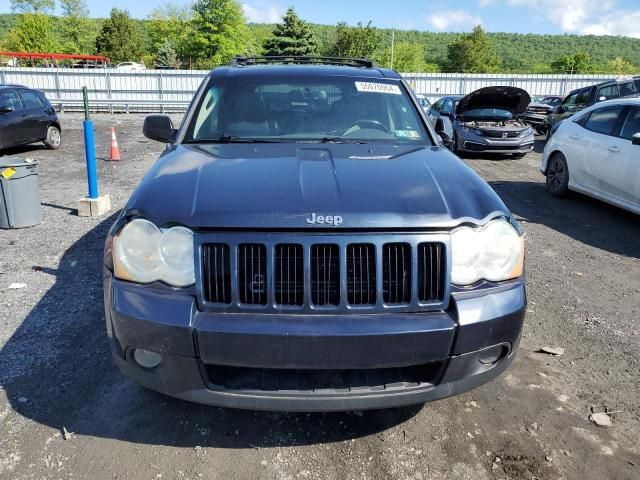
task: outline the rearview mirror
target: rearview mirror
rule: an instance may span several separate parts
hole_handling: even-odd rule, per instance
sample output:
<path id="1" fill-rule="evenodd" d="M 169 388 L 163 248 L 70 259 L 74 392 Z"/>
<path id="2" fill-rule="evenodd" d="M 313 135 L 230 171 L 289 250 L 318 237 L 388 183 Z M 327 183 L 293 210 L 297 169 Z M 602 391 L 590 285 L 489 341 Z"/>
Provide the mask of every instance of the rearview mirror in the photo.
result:
<path id="1" fill-rule="evenodd" d="M 172 143 L 175 139 L 176 129 L 175 129 L 171 120 L 168 116 L 162 115 L 150 115 L 145 118 L 143 128 L 143 134 L 149 139 L 164 143 Z"/>
<path id="2" fill-rule="evenodd" d="M 10 105 L 0 105 L 0 114 L 2 114 L 9 113 L 14 111 L 14 107 Z"/>
<path id="3" fill-rule="evenodd" d="M 635 145 L 640 145 L 640 132 L 635 134 L 632 137 L 632 144 Z"/>

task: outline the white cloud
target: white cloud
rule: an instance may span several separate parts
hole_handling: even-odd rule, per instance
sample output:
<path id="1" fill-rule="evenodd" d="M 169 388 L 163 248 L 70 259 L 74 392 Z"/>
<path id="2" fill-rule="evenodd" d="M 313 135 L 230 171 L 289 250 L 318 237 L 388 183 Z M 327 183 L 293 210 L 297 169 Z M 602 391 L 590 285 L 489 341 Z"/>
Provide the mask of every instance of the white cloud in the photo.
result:
<path id="1" fill-rule="evenodd" d="M 617 8 L 617 0 L 566 0 L 562 1 L 554 0 L 478 0 L 478 5 L 483 6 L 501 3 L 514 8 L 523 8 L 528 11 L 522 14 L 533 12 L 538 16 L 556 27 L 563 33 L 571 33 L 601 35 L 619 35 L 640 38 L 640 10 L 625 10 Z"/>
<path id="2" fill-rule="evenodd" d="M 285 12 L 282 8 L 276 5 L 259 2 L 260 3 L 252 5 L 247 3 L 242 3 L 243 11 L 249 22 L 260 23 L 280 23 Z"/>
<path id="3" fill-rule="evenodd" d="M 449 30 L 468 30 L 479 24 L 483 24 L 480 17 L 476 16 L 465 10 L 440 10 L 442 11 L 437 11 L 427 16 L 427 22 L 436 30 L 442 31 Z"/>

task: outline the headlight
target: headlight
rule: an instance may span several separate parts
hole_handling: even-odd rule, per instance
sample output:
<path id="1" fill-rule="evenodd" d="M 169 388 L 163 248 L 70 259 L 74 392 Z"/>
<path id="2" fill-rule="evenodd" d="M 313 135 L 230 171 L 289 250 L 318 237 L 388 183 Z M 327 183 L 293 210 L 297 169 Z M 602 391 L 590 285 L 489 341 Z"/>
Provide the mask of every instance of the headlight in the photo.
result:
<path id="1" fill-rule="evenodd" d="M 484 136 L 484 132 L 482 130 L 469 127 L 464 127 L 464 132 L 471 133 L 472 133 L 478 136 Z"/>
<path id="2" fill-rule="evenodd" d="M 516 278 L 522 275 L 524 260 L 524 243 L 523 239 L 512 225 L 504 219 L 490 221 L 483 229 L 475 229 L 468 227 L 459 227 L 451 233 L 452 265 L 452 283 L 458 285 L 470 285 L 482 279 L 496 282 Z"/>
<path id="3" fill-rule="evenodd" d="M 156 281 L 162 281 L 175 287 L 185 287 L 195 284 L 195 279 L 193 245 L 193 231 L 183 227 L 175 227 L 162 231 L 152 223 L 143 219 L 134 219 L 123 228 L 113 240 L 114 247 L 113 252 L 114 273 L 117 278 L 142 283 L 150 283 Z"/>
<path id="4" fill-rule="evenodd" d="M 530 126 L 521 132 L 521 136 L 526 137 L 524 136 L 528 136 L 532 134 L 533 134 L 533 130 L 531 126 Z"/>

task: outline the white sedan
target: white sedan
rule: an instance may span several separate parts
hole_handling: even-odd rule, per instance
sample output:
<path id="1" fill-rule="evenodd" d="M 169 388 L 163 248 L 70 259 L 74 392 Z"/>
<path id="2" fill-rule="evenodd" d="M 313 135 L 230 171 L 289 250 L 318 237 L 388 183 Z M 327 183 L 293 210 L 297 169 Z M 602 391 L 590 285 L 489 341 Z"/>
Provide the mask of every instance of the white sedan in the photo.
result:
<path id="1" fill-rule="evenodd" d="M 583 110 L 562 122 L 546 144 L 541 165 L 541 171 L 546 177 L 547 188 L 553 196 L 562 196 L 573 190 L 602 200 L 633 212 L 640 214 L 640 97 L 604 101 Z"/>
<path id="2" fill-rule="evenodd" d="M 134 62 L 120 62 L 116 67 L 117 70 L 124 71 L 141 71 L 146 70 L 146 69 L 145 65 L 140 63 Z"/>

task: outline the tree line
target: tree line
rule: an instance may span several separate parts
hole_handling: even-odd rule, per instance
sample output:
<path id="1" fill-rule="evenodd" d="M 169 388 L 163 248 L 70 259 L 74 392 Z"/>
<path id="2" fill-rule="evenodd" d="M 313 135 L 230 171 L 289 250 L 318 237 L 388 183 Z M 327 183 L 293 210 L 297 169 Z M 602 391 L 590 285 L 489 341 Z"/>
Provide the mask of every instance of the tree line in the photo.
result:
<path id="1" fill-rule="evenodd" d="M 466 34 L 381 30 L 370 23 L 351 25 L 341 22 L 334 26 L 312 24 L 301 19 L 292 7 L 285 13 L 280 24 L 248 24 L 238 0 L 196 0 L 189 6 L 167 3 L 153 10 L 146 20 L 133 19 L 126 10 L 112 9 L 108 19 L 91 19 L 85 0 L 58 0 L 61 16 L 53 16 L 57 0 L 11 0 L 14 15 L 0 15 L 0 48 L 13 51 L 99 54 L 110 58 L 112 62 L 140 61 L 149 66 L 180 68 L 209 69 L 227 62 L 236 55 L 315 55 L 371 58 L 379 64 L 404 72 L 519 73 L 589 73 L 632 74 L 640 72 L 640 40 L 631 38 L 566 35 L 529 35 L 485 32 L 479 25 Z"/>

